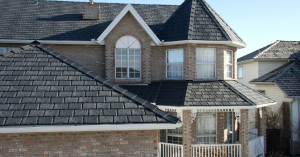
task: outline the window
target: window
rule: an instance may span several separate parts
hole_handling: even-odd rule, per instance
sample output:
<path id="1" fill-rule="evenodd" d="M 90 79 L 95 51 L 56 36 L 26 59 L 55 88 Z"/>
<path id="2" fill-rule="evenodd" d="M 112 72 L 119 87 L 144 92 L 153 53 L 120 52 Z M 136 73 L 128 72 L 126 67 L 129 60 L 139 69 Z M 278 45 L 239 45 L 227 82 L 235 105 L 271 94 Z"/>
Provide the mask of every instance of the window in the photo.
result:
<path id="1" fill-rule="evenodd" d="M 178 144 L 182 144 L 182 126 L 181 128 L 171 129 L 167 130 L 166 137 L 167 135 L 167 142 L 169 143 Z M 167 112 L 171 115 L 177 117 L 177 112 Z"/>
<path id="2" fill-rule="evenodd" d="M 238 67 L 238 76 L 239 80 L 241 78 L 243 78 L 243 67 Z"/>
<path id="3" fill-rule="evenodd" d="M 0 54 L 8 52 L 16 48 L 10 47 L 0 47 Z"/>
<path id="4" fill-rule="evenodd" d="M 226 69 L 227 73 L 227 78 L 233 78 L 233 55 L 232 51 L 228 50 L 227 51 L 227 71 Z"/>
<path id="5" fill-rule="evenodd" d="M 167 53 L 167 78 L 177 79 L 179 78 L 183 78 L 183 49 L 176 49 L 172 50 L 168 50 Z"/>
<path id="6" fill-rule="evenodd" d="M 129 36 L 124 36 L 118 40 L 116 44 L 115 61 L 115 66 L 116 78 L 121 79 L 128 79 L 126 78 L 133 79 L 137 79 L 141 77 L 141 47 L 139 42 L 136 38 Z"/>
<path id="7" fill-rule="evenodd" d="M 218 141 L 216 140 L 217 128 L 217 123 L 216 112 L 198 112 L 197 115 L 197 126 L 196 130 L 197 134 L 197 143 L 202 144 L 214 144 Z"/>
<path id="8" fill-rule="evenodd" d="M 227 116 L 226 114 L 227 120 L 227 127 L 226 125 L 227 129 L 227 139 L 226 143 L 230 144 L 234 142 L 233 139 L 234 141 L 234 133 L 233 122 L 234 124 L 233 117 L 233 112 L 227 112 Z"/>
<path id="9" fill-rule="evenodd" d="M 211 48 L 197 48 L 196 51 L 196 78 L 215 78 L 216 76 L 216 53 L 215 49 Z"/>

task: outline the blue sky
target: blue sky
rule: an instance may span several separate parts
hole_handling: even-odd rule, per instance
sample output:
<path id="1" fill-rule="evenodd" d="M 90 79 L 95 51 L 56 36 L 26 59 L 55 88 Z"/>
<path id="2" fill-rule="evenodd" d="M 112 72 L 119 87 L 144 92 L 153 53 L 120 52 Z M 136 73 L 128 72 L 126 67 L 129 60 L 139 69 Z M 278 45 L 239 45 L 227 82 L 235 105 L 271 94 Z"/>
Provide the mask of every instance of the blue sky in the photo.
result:
<path id="1" fill-rule="evenodd" d="M 300 0 L 206 0 L 212 7 L 231 27 L 248 45 L 246 48 L 238 50 L 238 57 L 240 57 L 256 50 L 267 45 L 279 40 L 300 41 L 300 19 L 299 15 L 300 13 L 299 8 L 300 4 Z M 143 0 L 145 1 L 137 0 L 95 0 L 95 2 L 125 3 L 130 3 L 137 4 L 135 3 L 148 4 L 166 4 L 179 5 L 185 0 Z M 77 0 L 82 1 L 88 2 L 88 0 Z M 75 0 L 67 0 L 70 1 L 77 1 Z"/>

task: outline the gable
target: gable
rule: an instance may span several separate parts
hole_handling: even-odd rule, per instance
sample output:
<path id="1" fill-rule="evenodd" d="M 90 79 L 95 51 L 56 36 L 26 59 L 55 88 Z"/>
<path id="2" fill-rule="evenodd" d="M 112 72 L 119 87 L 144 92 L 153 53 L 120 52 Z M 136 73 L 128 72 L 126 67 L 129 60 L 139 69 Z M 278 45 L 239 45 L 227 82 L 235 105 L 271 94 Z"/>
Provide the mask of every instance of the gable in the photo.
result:
<path id="1" fill-rule="evenodd" d="M 127 13 L 131 13 L 131 14 L 142 28 L 149 36 L 156 45 L 158 45 L 161 43 L 157 36 L 154 33 L 145 22 L 132 6 L 131 4 L 128 4 L 120 13 L 111 23 L 105 30 L 97 39 L 98 43 L 103 43 L 103 42 L 105 38 L 116 26 L 123 18 Z"/>

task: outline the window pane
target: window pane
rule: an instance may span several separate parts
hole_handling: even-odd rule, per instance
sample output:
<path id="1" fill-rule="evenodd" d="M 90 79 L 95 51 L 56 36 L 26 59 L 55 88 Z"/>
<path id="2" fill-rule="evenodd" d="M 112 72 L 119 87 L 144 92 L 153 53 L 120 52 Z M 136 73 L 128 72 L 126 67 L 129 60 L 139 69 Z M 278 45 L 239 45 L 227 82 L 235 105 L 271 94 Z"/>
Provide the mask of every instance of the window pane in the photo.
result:
<path id="1" fill-rule="evenodd" d="M 197 135 L 215 135 L 216 133 L 216 113 L 212 112 L 198 112 L 197 115 L 197 130 L 196 128 Z"/>
<path id="2" fill-rule="evenodd" d="M 238 70 L 238 78 L 243 78 L 243 67 L 239 67 Z"/>
<path id="3" fill-rule="evenodd" d="M 227 63 L 232 64 L 233 63 L 232 60 L 232 51 L 227 51 Z"/>
<path id="4" fill-rule="evenodd" d="M 199 78 L 215 78 L 215 64 L 197 64 L 196 67 L 196 77 Z"/>
<path id="5" fill-rule="evenodd" d="M 183 65 L 167 65 L 167 78 L 183 78 Z"/>
<path id="6" fill-rule="evenodd" d="M 196 61 L 199 62 L 215 63 L 216 61 L 216 54 L 215 49 L 209 48 L 197 48 L 196 51 Z"/>
<path id="7" fill-rule="evenodd" d="M 116 69 L 117 74 L 119 72 L 121 72 L 121 68 L 119 67 L 117 68 Z"/>
<path id="8" fill-rule="evenodd" d="M 116 73 L 116 78 L 121 78 L 121 73 Z"/>
<path id="9" fill-rule="evenodd" d="M 182 49 L 178 49 L 176 50 L 168 50 L 167 57 L 167 63 L 183 63 L 183 51 Z"/>
<path id="10" fill-rule="evenodd" d="M 232 78 L 232 67 L 234 66 L 230 65 L 227 65 L 227 78 Z"/>

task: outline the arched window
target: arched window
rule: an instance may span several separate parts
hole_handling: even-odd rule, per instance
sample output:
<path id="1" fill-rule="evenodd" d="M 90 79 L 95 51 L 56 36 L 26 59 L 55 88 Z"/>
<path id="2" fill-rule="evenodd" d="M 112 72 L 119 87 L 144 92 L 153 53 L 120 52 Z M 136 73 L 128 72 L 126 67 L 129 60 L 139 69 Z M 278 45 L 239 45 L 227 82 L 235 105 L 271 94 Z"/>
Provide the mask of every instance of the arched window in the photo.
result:
<path id="1" fill-rule="evenodd" d="M 128 78 L 133 79 L 137 79 L 141 77 L 141 46 L 138 40 L 135 38 L 131 36 L 124 36 L 119 39 L 116 44 L 115 59 L 115 77 L 119 79 L 124 79 Z"/>

